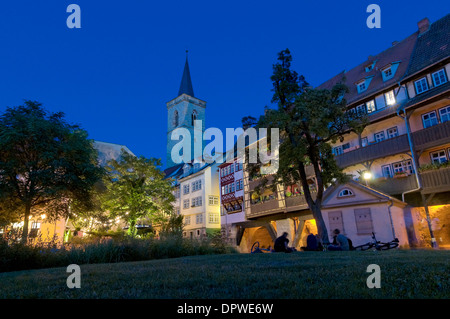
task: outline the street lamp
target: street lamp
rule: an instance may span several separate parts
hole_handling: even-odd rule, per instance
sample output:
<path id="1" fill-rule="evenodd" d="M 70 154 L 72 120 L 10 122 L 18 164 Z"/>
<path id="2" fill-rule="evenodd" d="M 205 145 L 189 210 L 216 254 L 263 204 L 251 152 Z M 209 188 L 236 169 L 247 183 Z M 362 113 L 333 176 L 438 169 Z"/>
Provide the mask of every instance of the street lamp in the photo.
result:
<path id="1" fill-rule="evenodd" d="M 366 186 L 368 186 L 368 182 L 372 177 L 372 173 L 369 171 L 367 171 L 363 173 L 363 178 L 365 181 L 366 182 Z"/>

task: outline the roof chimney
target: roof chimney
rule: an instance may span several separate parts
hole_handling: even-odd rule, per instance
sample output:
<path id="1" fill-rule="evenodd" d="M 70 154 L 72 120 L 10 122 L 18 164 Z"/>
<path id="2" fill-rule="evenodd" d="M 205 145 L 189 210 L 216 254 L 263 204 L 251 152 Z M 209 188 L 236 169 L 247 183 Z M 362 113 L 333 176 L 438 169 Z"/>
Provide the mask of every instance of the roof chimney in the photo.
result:
<path id="1" fill-rule="evenodd" d="M 419 35 L 420 34 L 421 34 L 428 30 L 430 25 L 429 19 L 427 18 L 425 18 L 418 22 Z"/>

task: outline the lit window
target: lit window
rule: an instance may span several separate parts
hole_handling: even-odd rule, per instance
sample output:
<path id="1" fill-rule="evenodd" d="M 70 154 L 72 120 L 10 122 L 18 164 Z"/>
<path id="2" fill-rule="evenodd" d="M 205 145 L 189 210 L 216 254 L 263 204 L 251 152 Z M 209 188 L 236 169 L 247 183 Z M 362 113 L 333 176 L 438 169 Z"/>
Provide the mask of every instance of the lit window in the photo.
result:
<path id="1" fill-rule="evenodd" d="M 370 101 L 366 103 L 367 108 L 367 112 L 370 113 L 374 112 L 375 111 L 376 111 L 375 101 L 373 100 Z"/>
<path id="2" fill-rule="evenodd" d="M 208 201 L 209 205 L 217 205 L 219 204 L 219 200 L 218 196 L 215 196 L 211 195 L 208 197 Z"/>
<path id="3" fill-rule="evenodd" d="M 365 137 L 364 138 L 363 137 L 361 141 L 362 143 L 362 147 L 366 147 L 368 144 L 368 139 L 369 138 Z"/>
<path id="4" fill-rule="evenodd" d="M 391 91 L 390 91 L 386 93 L 385 92 L 385 96 L 386 104 L 389 105 L 394 105 L 396 102 L 394 92 L 392 89 Z"/>
<path id="5" fill-rule="evenodd" d="M 208 219 L 210 224 L 216 224 L 220 223 L 220 220 L 219 213 L 209 213 L 209 217 Z"/>
<path id="6" fill-rule="evenodd" d="M 40 227 L 41 223 L 37 222 L 33 222 L 32 225 L 32 229 L 40 229 Z"/>
<path id="7" fill-rule="evenodd" d="M 447 106 L 439 110 L 439 112 L 441 123 L 442 123 L 446 122 L 450 120 L 450 106 Z"/>
<path id="8" fill-rule="evenodd" d="M 339 194 L 338 197 L 346 197 L 354 195 L 354 194 L 350 189 L 346 188 L 347 189 L 343 189 Z"/>
<path id="9" fill-rule="evenodd" d="M 427 128 L 438 124 L 438 121 L 435 110 L 431 112 L 427 113 L 422 115 L 423 124 L 424 128 Z"/>
<path id="10" fill-rule="evenodd" d="M 445 150 L 442 150 L 438 151 L 430 153 L 432 163 L 439 164 L 443 163 L 448 161 Z"/>
<path id="11" fill-rule="evenodd" d="M 438 86 L 447 82 L 447 81 L 444 69 L 442 69 L 434 73 L 432 73 L 433 83 L 434 81 L 434 86 Z"/>
<path id="12" fill-rule="evenodd" d="M 415 85 L 417 94 L 422 94 L 420 93 L 424 92 L 428 90 L 428 85 L 426 77 L 424 77 L 420 79 L 416 81 L 415 80 Z"/>

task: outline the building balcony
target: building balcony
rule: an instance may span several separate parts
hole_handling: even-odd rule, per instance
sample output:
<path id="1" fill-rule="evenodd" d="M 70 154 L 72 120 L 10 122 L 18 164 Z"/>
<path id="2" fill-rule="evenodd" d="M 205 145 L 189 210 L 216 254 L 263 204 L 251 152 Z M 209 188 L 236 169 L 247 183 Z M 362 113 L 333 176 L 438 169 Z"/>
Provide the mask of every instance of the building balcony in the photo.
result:
<path id="1" fill-rule="evenodd" d="M 443 168 L 426 171 L 419 173 L 422 183 L 422 193 L 429 194 L 443 192 L 450 192 L 450 167 L 445 168 Z M 397 178 L 379 179 L 370 183 L 370 186 L 380 191 L 389 195 L 399 195 L 403 193 L 417 188 L 416 178 L 415 174 Z"/>
<path id="2" fill-rule="evenodd" d="M 286 197 L 283 199 L 271 199 L 256 203 L 249 203 L 249 210 L 247 210 L 247 218 L 251 219 L 253 218 L 266 216 L 280 213 L 284 213 L 302 210 L 308 209 L 308 205 L 304 196 L 305 195 L 294 195 L 292 196 Z M 317 198 L 316 197 L 316 191 L 311 192 L 313 199 Z"/>
<path id="3" fill-rule="evenodd" d="M 339 167 L 343 168 L 384 157 L 404 153 L 409 151 L 409 145 L 407 135 L 401 135 L 396 137 L 385 140 L 377 143 L 369 144 L 368 146 L 349 151 L 339 155 L 335 156 L 335 158 Z"/>
<path id="4" fill-rule="evenodd" d="M 407 135 L 405 134 L 376 143 L 370 144 L 368 146 L 351 150 L 339 155 L 335 156 L 338 166 L 344 168 L 365 162 L 369 162 L 377 159 L 398 154 L 410 152 L 410 148 Z M 426 149 L 448 143 L 450 143 L 450 121 L 438 124 L 428 128 L 417 131 L 411 133 L 411 135 L 416 151 L 422 151 Z"/>
<path id="5" fill-rule="evenodd" d="M 422 151 L 426 149 L 448 143 L 450 143 L 450 121 L 445 122 L 411 133 L 412 137 L 415 148 L 418 151 Z"/>
<path id="6" fill-rule="evenodd" d="M 369 182 L 369 186 L 382 192 L 389 195 L 399 195 L 406 191 L 412 190 L 417 188 L 417 186 L 415 174 L 411 174 L 413 175 L 408 175 L 396 178 L 382 178 Z"/>
<path id="7" fill-rule="evenodd" d="M 442 192 L 446 192 L 450 191 L 450 167 L 441 168 L 422 172 L 420 174 L 422 182 L 423 188 L 423 193 L 426 194 L 437 193 Z"/>
<path id="8" fill-rule="evenodd" d="M 251 211 L 247 213 L 247 218 L 251 218 L 260 217 L 277 213 L 282 212 L 284 209 L 284 204 L 282 200 L 276 199 L 271 199 L 265 201 L 254 204 L 250 204 L 250 209 Z"/>

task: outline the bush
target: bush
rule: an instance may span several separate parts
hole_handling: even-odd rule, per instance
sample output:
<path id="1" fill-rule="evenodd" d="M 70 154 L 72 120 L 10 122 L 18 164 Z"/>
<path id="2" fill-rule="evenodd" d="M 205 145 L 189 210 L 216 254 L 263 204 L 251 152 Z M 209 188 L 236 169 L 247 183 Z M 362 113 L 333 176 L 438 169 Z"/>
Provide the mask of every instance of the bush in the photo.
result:
<path id="1" fill-rule="evenodd" d="M 235 253 L 234 249 L 226 245 L 222 241 L 215 237 L 202 240 L 195 240 L 185 239 L 177 235 L 173 235 L 158 239 L 142 239 L 126 237 L 110 238 L 99 238 L 77 239 L 71 243 L 58 246 L 54 243 L 23 244 L 19 242 L 9 242 L 0 238 L 0 272 L 42 268 L 61 267 L 73 264 L 114 263 L 118 262 L 139 261 L 166 258 L 172 258 L 193 255 Z"/>

